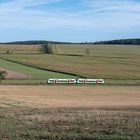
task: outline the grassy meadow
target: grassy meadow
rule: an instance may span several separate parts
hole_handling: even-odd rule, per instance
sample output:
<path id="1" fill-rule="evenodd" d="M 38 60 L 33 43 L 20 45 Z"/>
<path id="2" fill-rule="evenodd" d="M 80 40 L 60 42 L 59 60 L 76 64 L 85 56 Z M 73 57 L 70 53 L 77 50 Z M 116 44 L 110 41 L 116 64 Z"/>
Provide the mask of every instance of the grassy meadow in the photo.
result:
<path id="1" fill-rule="evenodd" d="M 19 64 L 7 61 L 0 59 L 0 67 L 13 71 L 18 72 L 29 75 L 30 76 L 29 78 L 24 80 L 21 80 L 17 79 L 19 80 L 13 79 L 15 80 L 7 79 L 2 81 L 3 84 L 8 84 L 6 83 L 13 84 L 36 84 L 43 83 L 45 84 L 47 79 L 49 78 L 47 77 L 52 78 L 62 78 L 60 77 L 69 78 L 73 78 L 73 76 L 66 74 L 58 73 L 50 71 L 44 70 L 39 69 L 27 66 L 26 66 Z"/>
<path id="2" fill-rule="evenodd" d="M 52 45 L 48 46 L 52 50 L 52 54 L 43 54 L 45 53 L 38 54 L 34 53 L 30 54 L 23 52 L 23 54 L 11 53 L 13 54 L 0 54 L 0 58 L 26 65 L 26 72 L 23 67 L 21 70 L 23 73 L 27 73 L 31 75 L 35 78 L 47 78 L 55 78 L 59 77 L 63 78 L 67 77 L 67 75 L 71 74 L 75 75 L 76 78 L 80 77 L 93 78 L 102 78 L 106 80 L 106 84 L 115 84 L 124 85 L 122 84 L 131 85 L 140 85 L 140 46 L 136 45 L 93 45 L 73 44 L 50 44 Z M 33 45 L 27 45 L 26 48 L 28 48 L 28 52 L 31 52 Z M 5 67 L 16 70 L 18 70 L 16 67 L 14 68 L 9 65 Z M 47 71 L 47 70 L 54 71 L 56 71 L 52 73 Z M 21 45 L 19 45 L 20 47 L 18 48 L 25 48 Z M 35 49 L 37 46 L 39 47 L 40 46 L 35 44 Z M 38 68 L 44 69 L 42 70 L 35 69 Z M 11 62 L 6 62 L 5 60 L 5 63 L 13 63 Z M 62 73 L 67 73 L 66 75 L 64 74 L 59 74 Z M 36 67 L 32 68 L 29 66 Z M 12 47 L 13 46 L 9 46 L 9 48 Z M 1 60 L 1 64 L 3 60 Z M 1 44 L 0 47 L 1 49 Z"/>
<path id="3" fill-rule="evenodd" d="M 55 77 L 59 77 L 57 72 L 63 72 L 76 75 L 75 76 L 75 77 L 79 77 L 80 76 L 90 78 L 103 78 L 105 79 L 107 84 L 125 84 L 132 85 L 130 84 L 139 85 L 140 83 L 140 46 L 136 45 L 90 45 L 64 44 L 52 44 L 49 46 L 52 50 L 52 54 L 36 54 L 34 53 L 31 55 L 25 53 L 23 54 L 0 54 L 0 58 L 12 61 L 21 63 L 22 64 L 39 68 L 41 68 L 47 71 L 48 70 L 57 71 L 51 76 L 45 75 L 45 77 L 52 78 L 53 76 Z M 30 74 L 32 75 L 40 78 L 44 77 L 44 76 L 43 72 L 47 73 L 44 71 L 38 72 L 37 76 L 35 71 L 35 69 L 29 67 L 28 69 L 33 69 L 25 72 Z M 65 75 L 60 75 L 60 77 L 65 78 Z"/>

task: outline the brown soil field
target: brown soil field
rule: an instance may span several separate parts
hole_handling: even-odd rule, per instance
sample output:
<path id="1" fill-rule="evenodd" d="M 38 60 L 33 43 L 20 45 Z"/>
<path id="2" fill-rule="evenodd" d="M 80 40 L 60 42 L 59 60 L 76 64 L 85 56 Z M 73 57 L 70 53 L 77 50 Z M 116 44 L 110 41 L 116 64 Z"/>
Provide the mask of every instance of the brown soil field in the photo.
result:
<path id="1" fill-rule="evenodd" d="M 140 86 L 92 86 L 94 87 L 88 86 L 19 86 L 1 85 L 0 88 L 0 101 L 7 100 L 7 101 L 18 102 L 25 104 L 25 105 L 43 107 L 118 107 L 116 108 L 123 107 L 131 107 L 133 108 L 140 107 Z"/>
<path id="2" fill-rule="evenodd" d="M 7 69 L 1 68 L 0 69 L 0 70 L 4 70 L 8 73 L 7 74 L 5 78 L 8 79 L 30 79 L 31 77 L 31 76 L 18 72 L 12 71 Z"/>

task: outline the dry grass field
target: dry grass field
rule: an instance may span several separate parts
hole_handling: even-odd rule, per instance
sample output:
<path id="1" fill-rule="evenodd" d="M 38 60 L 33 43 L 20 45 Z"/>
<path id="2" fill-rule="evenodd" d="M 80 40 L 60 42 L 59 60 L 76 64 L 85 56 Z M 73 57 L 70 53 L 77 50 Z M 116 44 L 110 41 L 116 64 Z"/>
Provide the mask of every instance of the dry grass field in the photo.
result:
<path id="1" fill-rule="evenodd" d="M 95 139 L 100 140 L 104 140 L 108 139 L 113 140 L 132 140 L 130 139 L 139 140 L 140 138 L 140 92 L 140 87 L 136 86 L 129 87 L 127 86 L 119 86 L 87 87 L 89 86 L 82 87 L 60 86 L 0 86 L 0 139 L 6 139 L 23 140 L 27 139 L 34 140 L 48 140 L 46 139 L 55 140 L 91 140 Z"/>
<path id="2" fill-rule="evenodd" d="M 90 44 L 92 45 L 84 44 L 52 44 L 51 43 L 50 48 L 52 48 L 52 53 L 58 55 L 70 55 L 74 56 L 72 55 L 79 56 L 94 56 L 101 57 L 99 56 L 106 57 L 124 57 L 122 56 L 127 57 L 125 56 L 129 57 L 131 55 L 138 55 L 136 56 L 140 55 L 139 51 L 140 49 L 139 45 L 104 45 L 106 44 L 100 45 L 94 45 Z M 87 52 L 88 49 L 88 54 Z"/>
<path id="3" fill-rule="evenodd" d="M 140 87 L 138 86 L 109 86 L 95 86 L 93 87 L 87 86 L 40 86 L 1 86 L 0 89 L 0 97 L 3 98 L 7 98 L 7 99 L 20 101 L 31 104 L 32 106 L 37 105 L 41 106 L 42 105 L 46 107 L 106 107 L 112 107 L 114 106 L 119 107 L 123 106 L 125 107 L 129 106 L 133 107 L 140 106 Z"/>
<path id="4" fill-rule="evenodd" d="M 7 72 L 7 76 L 6 74 L 5 79 L 31 79 L 31 75 L 30 77 L 29 75 L 18 72 L 12 71 L 7 69 L 1 68 L 0 69 L 1 70 L 6 71 Z"/>
<path id="5" fill-rule="evenodd" d="M 0 54 L 12 54 L 10 53 L 22 54 L 27 53 L 25 54 L 39 53 L 43 53 L 42 50 L 42 46 L 40 45 L 16 45 L 6 44 L 8 45 L 4 44 L 0 44 Z"/>

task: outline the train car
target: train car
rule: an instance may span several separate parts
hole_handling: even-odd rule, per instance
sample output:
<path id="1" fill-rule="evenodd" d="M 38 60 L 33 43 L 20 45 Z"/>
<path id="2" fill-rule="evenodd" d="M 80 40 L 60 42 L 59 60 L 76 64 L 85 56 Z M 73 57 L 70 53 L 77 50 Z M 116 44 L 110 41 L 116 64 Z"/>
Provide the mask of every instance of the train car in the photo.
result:
<path id="1" fill-rule="evenodd" d="M 104 84 L 104 80 L 102 79 L 48 79 L 47 83 L 50 84 Z"/>
<path id="2" fill-rule="evenodd" d="M 104 80 L 102 79 L 77 79 L 77 84 L 103 84 L 104 82 Z"/>
<path id="3" fill-rule="evenodd" d="M 47 83 L 52 84 L 75 84 L 76 83 L 76 79 L 48 79 Z"/>

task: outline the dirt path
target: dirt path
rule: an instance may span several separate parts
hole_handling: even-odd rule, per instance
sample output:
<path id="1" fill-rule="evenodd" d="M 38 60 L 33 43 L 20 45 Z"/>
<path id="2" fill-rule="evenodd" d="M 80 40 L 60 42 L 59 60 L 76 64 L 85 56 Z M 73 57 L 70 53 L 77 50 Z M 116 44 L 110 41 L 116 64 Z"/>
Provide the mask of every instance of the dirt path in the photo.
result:
<path id="1" fill-rule="evenodd" d="M 125 106 L 123 107 L 129 106 L 133 107 L 138 106 L 140 107 L 140 87 L 136 86 L 131 87 L 125 86 L 102 86 L 90 87 L 86 86 L 82 87 L 66 86 L 5 86 L 1 85 L 0 88 L 0 100 L 4 99 L 9 99 L 15 101 L 21 101 L 25 103 L 25 104 L 32 105 L 32 106 L 37 105 L 41 107 L 45 106 L 52 107 L 60 107 L 58 106 L 65 107 L 69 106 L 80 107 L 103 107 L 107 106 L 111 107 L 115 106 L 117 107 L 121 106 Z"/>
<path id="2" fill-rule="evenodd" d="M 0 68 L 0 70 L 4 70 L 8 73 L 6 77 L 6 79 L 30 79 L 31 77 L 31 76 L 21 73 L 9 70 L 8 69 Z"/>

